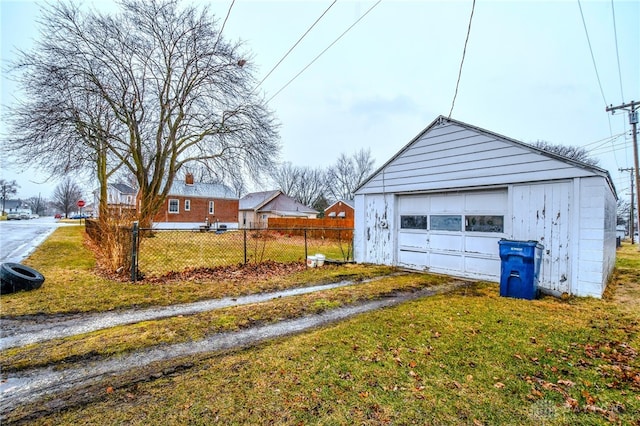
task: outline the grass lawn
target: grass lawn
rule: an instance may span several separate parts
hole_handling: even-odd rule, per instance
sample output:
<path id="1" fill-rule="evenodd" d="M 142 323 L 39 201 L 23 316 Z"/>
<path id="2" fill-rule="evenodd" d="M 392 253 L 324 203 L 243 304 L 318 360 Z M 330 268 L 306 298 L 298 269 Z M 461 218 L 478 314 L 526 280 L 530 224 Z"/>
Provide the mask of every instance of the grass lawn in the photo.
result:
<path id="1" fill-rule="evenodd" d="M 29 424 L 176 424 L 324 424 L 328 425 L 441 424 L 496 425 L 639 424 L 640 414 L 640 253 L 626 244 L 619 252 L 616 272 L 604 299 L 578 298 L 558 299 L 549 297 L 528 301 L 499 297 L 498 284 L 480 282 L 456 291 L 365 314 L 343 322 L 292 337 L 267 342 L 256 347 L 189 359 L 189 368 L 155 376 L 153 380 L 132 383 L 125 378 L 108 378 L 93 401 L 31 420 Z M 392 291 L 441 284 L 443 277 L 411 273 L 352 288 L 336 289 L 313 297 L 309 295 L 212 313 L 145 323 L 78 337 L 79 345 L 63 339 L 58 343 L 64 347 L 54 362 L 62 363 L 66 355 L 83 356 L 98 349 L 85 350 L 98 342 L 118 354 L 118 342 L 153 341 L 165 335 L 183 335 L 188 341 L 215 330 L 240 328 L 251 323 L 304 314 Z M 171 304 L 170 290 L 183 299 L 199 299 L 213 292 L 201 289 L 215 283 L 121 284 L 95 278 L 93 285 L 79 279 L 75 285 L 84 289 L 73 294 L 95 291 L 108 298 L 107 287 L 115 286 L 113 301 L 98 305 L 87 296 L 75 301 L 78 310 L 99 310 L 112 305 L 124 308 L 146 294 L 145 304 Z M 65 277 L 92 275 L 90 253 L 81 252 L 81 235 L 63 227 L 28 260 L 30 265 L 46 271 L 47 281 L 40 291 L 53 286 L 52 295 L 64 292 Z M 305 281 L 338 279 L 353 272 L 354 277 L 373 276 L 383 271 L 359 266 L 299 272 L 283 281 L 273 277 L 251 290 L 272 286 L 299 285 Z M 17 358 L 42 358 L 34 364 L 47 363 L 46 350 L 23 348 L 35 351 L 12 358 L 3 352 L 2 365 L 17 363 Z M 72 247 L 67 258 L 52 259 L 46 244 L 59 244 L 68 239 Z M 13 304 L 14 314 L 33 312 L 27 301 Z M 53 303 L 35 309 L 65 313 Z M 12 296 L 33 298 L 33 303 L 44 303 L 32 292 Z M 47 272 L 62 269 L 50 284 Z M 56 254 L 63 254 L 62 245 L 52 248 Z M 57 303 L 73 305 L 60 295 Z M 230 283 L 225 292 L 240 291 Z"/>

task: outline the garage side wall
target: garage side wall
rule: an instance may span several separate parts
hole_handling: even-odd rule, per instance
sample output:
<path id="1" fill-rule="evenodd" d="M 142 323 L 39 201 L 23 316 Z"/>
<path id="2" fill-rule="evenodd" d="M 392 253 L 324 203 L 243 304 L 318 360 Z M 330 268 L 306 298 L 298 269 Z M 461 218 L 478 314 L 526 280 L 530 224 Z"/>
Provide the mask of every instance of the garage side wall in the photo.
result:
<path id="1" fill-rule="evenodd" d="M 391 195 L 356 195 L 355 202 L 354 258 L 356 262 L 390 265 L 394 264 L 394 249 L 395 245 L 392 236 L 395 232 L 394 214 L 395 206 L 395 197 Z"/>
<path id="2" fill-rule="evenodd" d="M 573 291 L 574 295 L 583 296 L 602 297 L 608 280 L 613 270 L 615 262 L 615 231 L 616 215 L 615 198 L 602 178 L 595 177 L 591 178 L 584 178 L 577 180 L 579 185 L 580 211 L 577 271 L 577 281 Z"/>

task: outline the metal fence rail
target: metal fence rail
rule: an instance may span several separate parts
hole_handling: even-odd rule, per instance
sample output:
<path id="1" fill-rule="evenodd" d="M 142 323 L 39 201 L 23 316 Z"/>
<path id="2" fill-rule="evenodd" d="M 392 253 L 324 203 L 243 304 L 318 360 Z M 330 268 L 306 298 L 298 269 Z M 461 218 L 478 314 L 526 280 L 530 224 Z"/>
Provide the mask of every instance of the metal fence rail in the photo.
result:
<path id="1" fill-rule="evenodd" d="M 260 263 L 265 261 L 288 262 L 305 262 L 308 255 L 323 254 L 328 260 L 349 261 L 353 260 L 353 228 L 290 228 L 246 229 L 219 231 L 203 229 L 173 230 L 134 228 L 133 233 L 134 248 L 132 252 L 132 282 L 142 273 L 146 276 L 161 276 L 171 272 L 180 272 L 191 269 L 254 263 Z"/>

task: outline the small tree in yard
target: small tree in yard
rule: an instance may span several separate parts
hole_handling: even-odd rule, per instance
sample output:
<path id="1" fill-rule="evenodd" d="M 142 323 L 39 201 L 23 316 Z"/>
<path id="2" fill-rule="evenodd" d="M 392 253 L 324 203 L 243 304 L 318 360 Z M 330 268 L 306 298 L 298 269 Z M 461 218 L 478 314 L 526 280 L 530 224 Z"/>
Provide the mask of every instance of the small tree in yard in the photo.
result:
<path id="1" fill-rule="evenodd" d="M 54 207 L 64 213 L 67 218 L 70 212 L 74 211 L 76 207 L 76 203 L 82 198 L 82 191 L 78 185 L 70 179 L 68 178 L 63 181 L 55 188 L 52 202 Z"/>
<path id="2" fill-rule="evenodd" d="M 19 187 L 15 180 L 11 181 L 7 181 L 4 179 L 0 179 L 0 195 L 2 202 L 2 215 L 5 215 L 5 208 L 6 200 L 11 196 L 17 194 L 17 188 Z"/>

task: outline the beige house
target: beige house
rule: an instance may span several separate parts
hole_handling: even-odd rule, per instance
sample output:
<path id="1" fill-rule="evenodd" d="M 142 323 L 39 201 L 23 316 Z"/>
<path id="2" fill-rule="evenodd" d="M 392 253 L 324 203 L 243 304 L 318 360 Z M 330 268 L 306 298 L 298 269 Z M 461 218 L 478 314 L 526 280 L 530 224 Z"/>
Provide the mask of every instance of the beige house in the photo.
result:
<path id="1" fill-rule="evenodd" d="M 279 190 L 251 193 L 240 199 L 238 218 L 239 228 L 267 228 L 269 218 L 281 218 L 285 217 L 294 218 L 316 218 L 319 212 L 300 203 Z"/>

